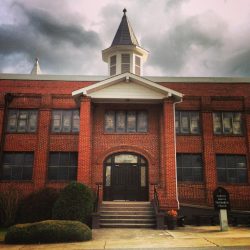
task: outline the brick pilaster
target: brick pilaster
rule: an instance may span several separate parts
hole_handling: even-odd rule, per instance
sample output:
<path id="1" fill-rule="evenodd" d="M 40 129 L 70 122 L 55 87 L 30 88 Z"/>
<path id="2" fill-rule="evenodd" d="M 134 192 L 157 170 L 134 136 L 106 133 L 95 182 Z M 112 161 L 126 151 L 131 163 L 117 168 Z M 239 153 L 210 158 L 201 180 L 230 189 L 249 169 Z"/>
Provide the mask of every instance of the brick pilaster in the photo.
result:
<path id="1" fill-rule="evenodd" d="M 92 145 L 91 140 L 92 142 L 91 133 L 91 101 L 89 98 L 83 97 L 82 99 L 81 97 L 80 108 L 80 124 L 79 139 L 78 160 L 78 174 L 77 179 L 78 181 L 90 186 L 91 184 L 91 151 Z"/>
<path id="2" fill-rule="evenodd" d="M 177 198 L 177 187 L 176 183 L 177 179 L 176 166 L 175 140 L 175 136 L 174 109 L 174 104 L 172 99 L 165 99 L 163 105 L 163 146 L 164 144 L 163 151 L 163 159 L 164 157 L 163 165 L 165 169 L 165 188 L 163 198 L 161 202 L 163 208 L 170 209 L 177 209 L 179 206 Z"/>
<path id="3" fill-rule="evenodd" d="M 42 188 L 46 186 L 45 185 L 47 178 L 47 171 L 49 148 L 49 141 L 51 118 L 51 110 L 49 107 L 51 106 L 51 102 L 52 100 L 51 95 L 44 95 L 42 98 L 41 103 L 41 107 L 39 111 L 37 131 L 37 143 L 35 151 L 34 165 L 33 172 L 33 177 L 35 191 Z"/>
<path id="4" fill-rule="evenodd" d="M 212 205 L 213 199 L 211 195 L 211 191 L 213 191 L 217 186 L 217 180 L 216 163 L 216 159 L 214 147 L 214 140 L 213 127 L 213 116 L 211 106 L 211 101 L 210 97 L 202 97 L 202 113 L 203 135 L 202 133 L 203 139 L 203 155 L 204 177 L 205 185 L 207 192 L 207 202 L 211 205 Z"/>

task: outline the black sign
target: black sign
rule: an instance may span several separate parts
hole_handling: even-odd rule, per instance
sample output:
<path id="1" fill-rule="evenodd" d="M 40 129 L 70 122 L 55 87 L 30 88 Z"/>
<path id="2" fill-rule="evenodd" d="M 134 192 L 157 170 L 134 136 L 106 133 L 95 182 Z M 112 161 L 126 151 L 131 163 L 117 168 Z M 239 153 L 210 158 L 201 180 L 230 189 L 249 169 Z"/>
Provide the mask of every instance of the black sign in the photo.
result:
<path id="1" fill-rule="evenodd" d="M 226 189 L 222 188 L 223 187 L 218 187 L 213 193 L 214 206 L 215 210 L 225 209 L 230 210 L 230 203 L 229 194 Z"/>

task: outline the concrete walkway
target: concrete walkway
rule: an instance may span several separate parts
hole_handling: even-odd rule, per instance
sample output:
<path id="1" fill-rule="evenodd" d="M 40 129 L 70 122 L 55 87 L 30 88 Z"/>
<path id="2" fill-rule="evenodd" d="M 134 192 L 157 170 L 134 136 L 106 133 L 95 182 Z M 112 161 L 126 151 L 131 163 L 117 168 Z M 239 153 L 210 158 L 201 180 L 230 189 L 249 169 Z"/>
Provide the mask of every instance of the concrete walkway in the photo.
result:
<path id="1" fill-rule="evenodd" d="M 189 247 L 190 249 L 204 247 L 225 247 L 229 246 L 234 247 L 231 249 L 237 249 L 238 246 L 240 249 L 250 249 L 250 228 L 242 227 L 231 227 L 229 231 L 225 232 L 220 232 L 218 226 L 207 226 L 203 227 L 187 226 L 173 231 L 167 230 L 136 229 L 103 229 L 93 230 L 93 241 L 78 243 L 56 244 L 26 245 L 8 245 L 0 244 L 0 249 L 13 250 L 44 250 L 42 249 L 57 250 L 65 249 L 70 250 L 78 250 L 93 249 L 97 250 L 102 249 L 162 249 L 184 248 Z M 239 247 L 246 246 L 246 248 L 241 248 Z"/>

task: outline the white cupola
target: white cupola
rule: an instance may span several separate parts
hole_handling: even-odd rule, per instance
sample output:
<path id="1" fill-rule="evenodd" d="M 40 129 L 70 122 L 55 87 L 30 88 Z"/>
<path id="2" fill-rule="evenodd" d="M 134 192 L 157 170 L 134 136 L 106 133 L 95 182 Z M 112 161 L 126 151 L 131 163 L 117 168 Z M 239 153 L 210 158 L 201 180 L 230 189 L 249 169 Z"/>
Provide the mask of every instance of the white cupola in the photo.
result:
<path id="1" fill-rule="evenodd" d="M 109 69 L 109 75 L 111 76 L 121 74 L 126 72 L 130 72 L 137 75 L 142 75 L 143 64 L 147 59 L 148 55 L 148 51 L 140 47 L 135 35 L 126 15 L 127 10 L 125 8 L 123 11 L 124 14 L 115 36 L 112 43 L 110 47 L 102 51 L 102 57 L 104 62 L 108 63 Z"/>

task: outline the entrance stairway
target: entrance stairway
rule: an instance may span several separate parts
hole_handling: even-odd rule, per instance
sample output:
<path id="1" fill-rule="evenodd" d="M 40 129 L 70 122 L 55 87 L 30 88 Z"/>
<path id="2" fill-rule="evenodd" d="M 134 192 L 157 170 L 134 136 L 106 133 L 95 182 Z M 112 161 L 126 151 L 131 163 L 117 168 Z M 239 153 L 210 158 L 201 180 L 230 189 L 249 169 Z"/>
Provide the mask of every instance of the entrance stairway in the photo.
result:
<path id="1" fill-rule="evenodd" d="M 100 208 L 100 227 L 103 228 L 152 228 L 156 226 L 155 214 L 150 202 L 128 202 L 116 201 L 110 202 L 104 201 Z"/>

